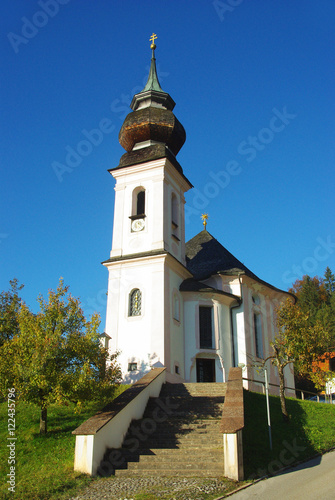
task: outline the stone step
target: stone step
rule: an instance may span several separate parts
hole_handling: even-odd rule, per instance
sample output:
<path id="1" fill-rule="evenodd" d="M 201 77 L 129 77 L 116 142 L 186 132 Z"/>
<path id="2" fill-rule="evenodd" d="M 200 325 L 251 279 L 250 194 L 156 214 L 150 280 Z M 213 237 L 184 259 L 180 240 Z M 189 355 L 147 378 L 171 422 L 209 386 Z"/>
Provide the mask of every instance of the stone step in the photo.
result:
<path id="1" fill-rule="evenodd" d="M 174 439 L 177 438 L 182 438 L 192 436 L 193 438 L 197 436 L 201 437 L 206 436 L 210 439 L 215 438 L 219 435 L 219 429 L 191 429 L 187 428 L 181 429 L 178 428 L 174 429 L 165 429 L 154 433 L 150 436 L 157 437 L 161 437 Z M 148 437 L 149 439 L 149 434 Z"/>
<path id="2" fill-rule="evenodd" d="M 122 448 L 118 449 L 125 457 L 130 458 L 135 455 L 146 456 L 153 456 L 151 457 L 160 456 L 160 457 L 167 456 L 172 456 L 176 457 L 177 455 L 184 456 L 190 456 L 195 449 L 202 450 L 205 456 L 211 453 L 223 453 L 223 448 L 222 443 L 218 447 L 212 446 L 206 445 L 208 446 L 201 446 L 178 448 L 140 448 L 135 452 Z"/>
<path id="3" fill-rule="evenodd" d="M 156 468 L 148 469 L 129 470 L 125 469 L 119 469 L 115 471 L 115 477 L 137 477 L 141 476 L 148 477 L 155 477 L 158 475 L 161 477 L 169 477 L 173 478 L 178 477 L 199 477 L 208 478 L 223 477 L 224 473 L 223 462 L 221 466 L 216 467 L 212 467 L 207 469 L 187 469 L 181 468 L 178 470 L 173 470 L 173 471 L 168 468 L 159 470 L 159 474 Z"/>
<path id="4" fill-rule="evenodd" d="M 171 472 L 182 470 L 190 470 L 199 471 L 211 469 L 212 467 L 217 470 L 223 470 L 223 458 L 215 463 L 209 461 L 205 462 L 199 462 L 194 461 L 190 462 L 166 462 L 164 463 L 160 461 L 152 462 L 154 461 L 143 462 L 141 461 L 136 463 L 132 462 L 128 463 L 128 471 L 149 470 L 155 469 L 156 473 L 162 470 L 170 469 Z"/>
<path id="5" fill-rule="evenodd" d="M 141 447 L 148 449 L 167 448 L 176 449 L 181 448 L 185 448 L 189 447 L 191 448 L 203 446 L 207 444 L 212 447 L 216 447 L 221 445 L 223 441 L 222 436 L 216 437 L 205 437 L 207 436 L 199 437 L 189 436 L 185 437 L 181 436 L 177 436 L 176 438 L 170 439 L 166 435 L 160 438 L 156 437 L 152 439 L 148 439 L 143 443 Z"/>
<path id="6" fill-rule="evenodd" d="M 171 451 L 176 451 L 180 453 L 190 453 L 188 454 L 196 453 L 200 450 L 207 454 L 211 450 L 222 450 L 223 446 L 222 438 L 215 440 L 192 440 L 191 439 L 173 443 L 171 441 L 165 440 L 158 441 L 157 439 L 149 442 L 139 444 L 137 449 L 124 447 L 120 448 L 116 451 L 126 458 L 136 457 L 139 455 L 156 455 L 167 454 Z M 105 455 L 108 455 L 111 450 L 107 450 Z"/>
<path id="7" fill-rule="evenodd" d="M 125 448 L 116 449 L 108 449 L 105 455 L 105 459 L 108 460 L 109 455 L 116 452 L 122 455 L 125 460 L 134 461 L 134 462 L 139 461 L 139 457 L 150 457 L 152 458 L 159 457 L 160 459 L 171 458 L 175 461 L 179 457 L 192 459 L 196 456 L 192 454 L 196 450 L 201 450 L 202 452 L 201 456 L 206 457 L 212 457 L 223 453 L 222 443 L 221 446 L 205 446 L 177 448 L 140 448 L 135 451 L 131 451 Z"/>
<path id="8" fill-rule="evenodd" d="M 126 438 L 136 436 L 142 429 L 144 434 L 149 435 L 169 435 L 172 437 L 176 435 L 199 434 L 216 435 L 220 433 L 220 426 L 218 425 L 211 426 L 209 425 L 205 427 L 193 425 L 194 426 L 187 426 L 187 424 L 182 425 L 174 425 L 163 427 L 150 427 L 146 432 L 146 426 L 141 426 L 141 423 L 135 426 L 130 428 Z"/>
<path id="9" fill-rule="evenodd" d="M 163 437 L 166 438 L 171 438 L 172 441 L 177 438 L 181 438 L 191 436 L 197 436 L 201 437 L 204 436 L 208 436 L 208 438 L 214 438 L 220 435 L 220 430 L 219 426 L 203 428 L 189 427 L 184 426 L 184 427 L 179 426 L 162 428 L 151 428 L 145 431 L 145 427 L 141 427 L 139 424 L 138 426 L 130 428 L 124 440 L 128 440 L 136 438 L 142 441 L 146 441 L 147 439 L 155 437 L 159 438 Z"/>
<path id="10" fill-rule="evenodd" d="M 187 390 L 190 393 L 204 392 L 205 391 L 211 394 L 213 391 L 217 391 L 226 392 L 227 383 L 201 383 L 197 382 L 193 383 L 188 382 L 184 383 L 170 383 L 166 382 L 168 383 L 163 384 L 162 388 L 163 390 L 167 389 L 170 393 Z"/>
<path id="11" fill-rule="evenodd" d="M 136 437 L 140 439 L 145 439 L 150 436 L 171 436 L 172 439 L 177 436 L 181 436 L 191 434 L 197 434 L 201 435 L 205 434 L 209 436 L 215 436 L 220 434 L 220 422 L 216 420 L 212 423 L 208 422 L 206 424 L 194 422 L 188 423 L 184 421 L 180 421 L 176 420 L 167 422 L 163 424 L 157 424 L 153 422 L 140 421 L 134 421 L 129 428 L 125 439 L 130 439 Z"/>
<path id="12" fill-rule="evenodd" d="M 207 464 L 211 464 L 217 461 L 221 461 L 223 454 L 223 450 L 217 449 L 207 450 L 207 453 L 202 453 L 201 457 L 193 455 L 188 450 L 183 452 L 182 450 L 170 450 L 170 452 L 159 456 L 159 464 L 165 464 L 165 466 L 171 464 L 191 464 L 200 464 L 203 466 Z M 156 463 L 157 459 L 157 455 L 141 455 L 138 462 L 137 460 L 133 461 L 142 464 Z"/>
<path id="13" fill-rule="evenodd" d="M 168 419 L 161 422 L 159 421 L 156 423 L 157 427 L 163 427 L 188 426 L 193 428 L 198 427 L 220 427 L 221 418 L 202 418 L 180 417 L 182 418 Z M 137 420 L 133 420 L 131 425 L 137 425 L 147 419 L 147 417 L 145 417 Z"/>
<path id="14" fill-rule="evenodd" d="M 185 404 L 180 406 L 177 408 L 172 410 L 167 416 L 169 420 L 185 418 L 192 420 L 211 419 L 220 419 L 222 415 L 223 404 L 214 406 L 215 407 L 192 406 Z M 145 412 L 142 418 L 153 418 L 154 420 L 158 420 L 165 416 L 160 410 L 157 414 L 156 406 L 148 407 Z"/>
<path id="15" fill-rule="evenodd" d="M 169 419 L 184 417 L 185 416 L 191 419 L 209 419 L 214 418 L 218 419 L 222 416 L 223 404 L 217 404 L 212 406 L 196 405 L 189 405 L 184 403 L 170 411 L 168 415 Z M 148 407 L 143 415 L 143 418 L 155 418 L 155 415 L 158 415 L 158 417 L 162 417 L 164 414 L 158 411 L 156 406 L 153 405 Z"/>
<path id="16" fill-rule="evenodd" d="M 158 461 L 156 456 L 141 455 L 138 459 L 126 460 L 122 463 L 120 462 L 115 465 L 116 469 L 129 470 L 134 470 L 138 468 L 145 469 L 151 469 L 156 467 L 158 470 L 171 468 L 173 470 L 181 468 L 206 469 L 210 468 L 217 463 L 221 464 L 223 460 L 222 456 L 223 456 L 222 452 L 218 452 L 207 457 L 202 458 L 200 463 L 195 457 L 194 460 L 186 457 L 160 456 Z"/>
<path id="17" fill-rule="evenodd" d="M 220 436 L 219 429 L 209 429 L 205 430 L 197 429 L 199 430 L 186 428 L 184 429 L 167 429 L 156 432 L 146 436 L 141 440 L 146 440 L 152 438 L 158 438 L 171 439 L 172 441 L 176 439 L 190 438 L 191 437 L 195 439 L 197 435 L 200 438 L 207 436 L 209 440 L 210 439 Z M 130 433 L 129 438 L 132 437 Z"/>
<path id="18" fill-rule="evenodd" d="M 173 453 L 179 453 L 181 454 L 186 453 L 190 454 L 195 450 L 202 450 L 205 454 L 209 453 L 213 451 L 215 452 L 219 451 L 223 453 L 223 447 L 221 442 L 218 447 L 206 445 L 196 446 L 192 447 L 174 448 L 140 448 L 137 452 L 141 455 L 151 455 L 149 456 L 157 455 L 161 456 L 162 455 L 168 455 L 172 452 Z"/>
<path id="19" fill-rule="evenodd" d="M 158 398 L 149 398 L 149 404 L 160 400 L 164 403 L 165 400 L 168 403 L 174 403 L 175 407 L 184 405 L 202 407 L 206 407 L 210 408 L 214 407 L 219 404 L 223 404 L 224 400 L 224 396 L 216 396 L 218 397 L 210 396 L 191 396 L 187 397 L 183 396 L 166 396 L 162 395 Z"/>
<path id="20" fill-rule="evenodd" d="M 171 396 L 182 396 L 186 397 L 191 396 L 205 396 L 210 397 L 221 396 L 225 396 L 226 390 L 226 384 L 221 383 L 215 384 L 211 383 L 193 384 L 188 383 L 184 384 L 167 384 L 163 385 L 161 392 L 161 396 L 167 394 Z"/>

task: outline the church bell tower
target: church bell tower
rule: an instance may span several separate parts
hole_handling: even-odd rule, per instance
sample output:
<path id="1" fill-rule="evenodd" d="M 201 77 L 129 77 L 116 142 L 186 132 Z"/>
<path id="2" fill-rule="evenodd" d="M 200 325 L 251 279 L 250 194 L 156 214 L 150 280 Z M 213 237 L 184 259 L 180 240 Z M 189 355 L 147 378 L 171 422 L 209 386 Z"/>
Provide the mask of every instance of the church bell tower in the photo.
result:
<path id="1" fill-rule="evenodd" d="M 133 97 L 131 104 L 132 112 L 127 115 L 119 133 L 119 142 L 126 152 L 121 158 L 118 166 L 109 171 L 116 181 L 114 218 L 112 247 L 109 259 L 103 263 L 109 270 L 106 332 L 110 339 L 110 352 L 120 351 L 119 359 L 125 381 L 130 382 L 139 378 L 152 366 L 165 366 L 167 370 L 167 380 L 179 382 L 184 381 L 184 339 L 182 299 L 179 288 L 181 282 L 191 276 L 185 265 L 185 242 L 184 193 L 192 187 L 176 158 L 186 139 L 185 130 L 172 111 L 175 105 L 170 95 L 162 90 L 157 76 L 155 54 L 157 36 L 153 34 L 151 38 L 152 57 L 148 80 L 144 89 Z"/>

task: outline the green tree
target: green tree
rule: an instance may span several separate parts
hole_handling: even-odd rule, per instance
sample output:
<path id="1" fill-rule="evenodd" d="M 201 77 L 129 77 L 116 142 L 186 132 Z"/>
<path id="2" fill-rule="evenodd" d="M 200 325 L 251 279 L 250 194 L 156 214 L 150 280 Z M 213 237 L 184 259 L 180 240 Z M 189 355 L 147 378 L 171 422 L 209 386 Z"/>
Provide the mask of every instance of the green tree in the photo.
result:
<path id="1" fill-rule="evenodd" d="M 328 266 L 325 271 L 324 278 L 324 285 L 326 290 L 328 294 L 329 299 L 334 294 L 335 290 L 335 277 L 330 268 Z"/>
<path id="2" fill-rule="evenodd" d="M 270 359 L 273 364 L 277 366 L 280 385 L 280 400 L 283 419 L 288 421 L 289 417 L 286 406 L 284 379 L 284 369 L 289 363 L 293 364 L 298 373 L 311 373 L 311 367 L 325 351 L 325 347 L 328 343 L 329 339 L 329 333 L 318 319 L 312 324 L 308 313 L 302 311 L 298 304 L 294 304 L 291 299 L 287 299 L 277 310 L 277 327 L 278 331 L 272 344 L 273 354 L 265 359 L 263 363 Z M 319 379 L 315 374 L 314 381 L 319 383 Z"/>
<path id="3" fill-rule="evenodd" d="M 19 331 L 9 341 L 4 343 L 0 349 L 0 387 L 5 395 L 9 387 L 14 387 L 18 396 L 24 400 L 38 404 L 41 410 L 40 433 L 47 433 L 47 408 L 52 403 L 74 402 L 79 405 L 88 400 L 98 399 L 102 401 L 113 396 L 115 385 L 120 382 L 121 373 L 116 361 L 116 353 L 109 360 L 107 352 L 101 345 L 98 331 L 100 319 L 96 313 L 89 321 L 85 318 L 78 299 L 71 296 L 61 279 L 56 291 L 49 291 L 48 301 L 39 296 L 40 313 L 33 314 L 26 305 L 22 304 L 18 312 Z M 104 364 L 108 361 L 108 367 Z"/>
<path id="4" fill-rule="evenodd" d="M 308 324 L 313 327 L 317 327 L 317 325 L 321 325 L 325 333 L 324 346 L 324 353 L 335 351 L 335 278 L 329 267 L 327 267 L 324 274 L 324 278 L 304 276 L 301 280 L 297 280 L 290 291 L 295 294 L 298 300 L 297 307 L 308 316 Z M 299 384 L 307 385 L 310 379 L 315 384 L 316 379 L 316 388 L 320 388 L 322 381 L 321 373 L 317 373 L 318 371 L 315 366 L 303 375 L 295 363 L 295 374 L 300 380 Z"/>
<path id="5" fill-rule="evenodd" d="M 312 324 L 320 308 L 327 303 L 328 297 L 326 289 L 322 279 L 316 276 L 312 278 L 306 274 L 301 280 L 297 280 L 289 291 L 297 297 L 299 308 L 304 312 L 309 314 L 309 320 Z"/>
<path id="6" fill-rule="evenodd" d="M 21 291 L 24 285 L 19 285 L 17 278 L 9 281 L 10 285 L 10 290 L 1 292 L 0 297 L 0 346 L 5 342 L 13 338 L 14 335 L 18 334 L 19 330 L 18 321 L 18 312 L 20 307 L 21 299 L 19 296 L 20 289 Z"/>

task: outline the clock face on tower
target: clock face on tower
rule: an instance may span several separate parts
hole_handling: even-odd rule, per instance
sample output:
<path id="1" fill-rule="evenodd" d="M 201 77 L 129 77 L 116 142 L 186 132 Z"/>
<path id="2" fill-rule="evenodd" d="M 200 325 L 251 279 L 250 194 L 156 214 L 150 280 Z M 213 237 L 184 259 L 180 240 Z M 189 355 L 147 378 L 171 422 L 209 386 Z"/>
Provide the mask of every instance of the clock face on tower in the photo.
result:
<path id="1" fill-rule="evenodd" d="M 145 226 L 145 222 L 144 219 L 137 219 L 132 221 L 131 228 L 133 232 L 138 232 L 143 230 Z"/>

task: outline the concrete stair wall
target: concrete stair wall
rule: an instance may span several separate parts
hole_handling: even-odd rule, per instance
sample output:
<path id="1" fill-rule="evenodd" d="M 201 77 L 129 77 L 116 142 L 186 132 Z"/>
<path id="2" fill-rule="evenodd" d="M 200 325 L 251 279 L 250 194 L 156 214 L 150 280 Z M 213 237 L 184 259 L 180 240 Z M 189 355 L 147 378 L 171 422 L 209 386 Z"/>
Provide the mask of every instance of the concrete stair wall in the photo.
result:
<path id="1" fill-rule="evenodd" d="M 222 435 L 220 431 L 220 423 L 226 387 L 225 383 L 170 384 L 165 383 L 158 398 L 150 398 L 142 419 L 132 422 L 121 448 L 117 450 L 108 449 L 103 460 L 112 464 L 116 476 L 148 476 L 152 475 L 169 476 L 192 476 L 213 477 L 224 476 Z"/>

